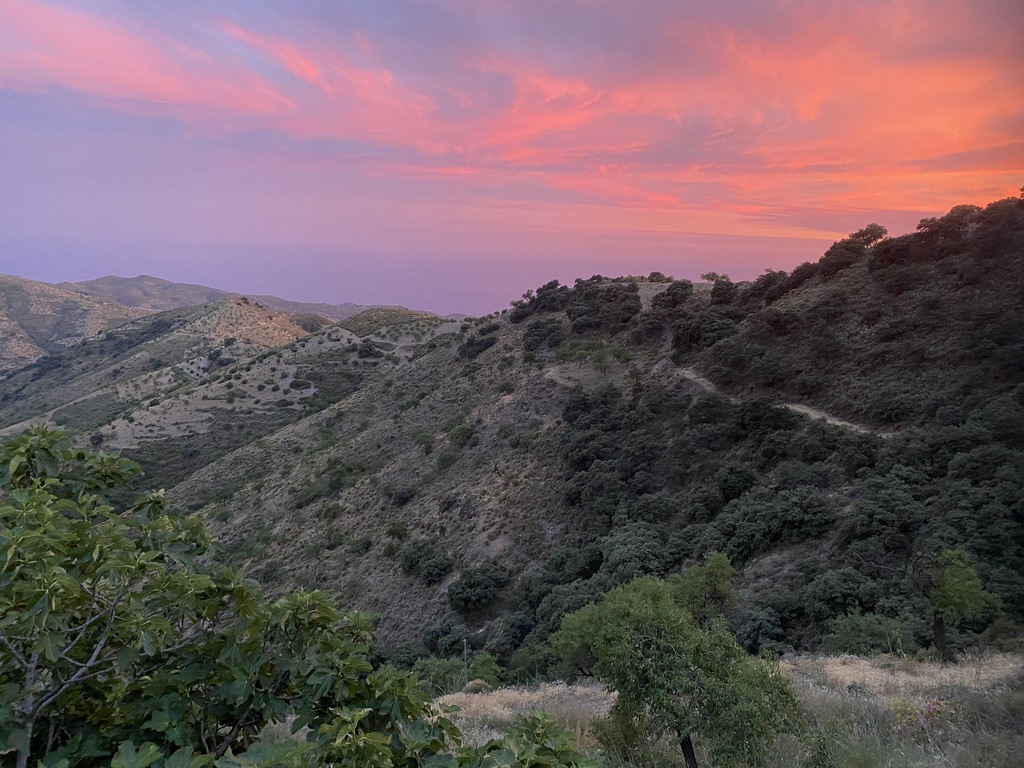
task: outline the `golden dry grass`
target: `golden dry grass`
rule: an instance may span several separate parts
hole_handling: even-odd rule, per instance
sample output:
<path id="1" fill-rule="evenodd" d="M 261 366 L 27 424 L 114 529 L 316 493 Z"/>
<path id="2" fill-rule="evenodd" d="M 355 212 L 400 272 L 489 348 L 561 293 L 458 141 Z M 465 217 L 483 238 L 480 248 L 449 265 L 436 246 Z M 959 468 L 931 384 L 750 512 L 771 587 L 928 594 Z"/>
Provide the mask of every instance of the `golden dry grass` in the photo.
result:
<path id="1" fill-rule="evenodd" d="M 831 657 L 805 657 L 783 662 L 782 666 L 792 676 L 804 675 L 814 677 L 824 676 L 830 687 L 846 688 L 853 686 L 866 693 L 885 696 L 900 695 L 925 695 L 950 686 L 979 690 L 1010 682 L 1024 674 L 1024 657 L 1008 654 L 991 654 L 983 657 L 967 658 L 956 664 L 943 664 L 885 655 L 872 659 L 846 655 Z"/>
<path id="2" fill-rule="evenodd" d="M 557 723 L 575 735 L 581 748 L 588 749 L 597 745 L 592 730 L 593 722 L 607 714 L 614 702 L 614 695 L 608 692 L 603 685 L 596 683 L 569 685 L 560 682 L 542 684 L 538 686 L 505 688 L 485 693 L 459 693 L 446 695 L 436 700 L 439 705 L 459 708 L 452 719 L 459 727 L 468 744 L 481 744 L 492 738 L 500 736 L 504 729 L 520 716 L 528 714 L 532 710 L 544 711 Z"/>
<path id="3" fill-rule="evenodd" d="M 884 655 L 873 659 L 849 656 L 829 657 L 809 656 L 788 660 L 781 665 L 793 681 L 808 730 L 804 736 L 781 738 L 768 764 L 770 768 L 802 768 L 806 766 L 920 768 L 941 765 L 953 768 L 1016 768 L 1024 763 L 1024 731 L 1020 716 L 1024 702 L 1019 686 L 1024 672 L 1024 656 L 993 654 L 946 665 Z M 452 694 L 438 699 L 437 704 L 459 708 L 453 718 L 471 746 L 499 737 L 516 716 L 541 709 L 577 737 L 579 750 L 588 751 L 598 747 L 599 723 L 614 703 L 614 696 L 598 684 L 549 683 L 532 688 L 511 688 L 476 694 Z M 614 742 L 603 746 L 612 766 L 667 766 L 680 764 L 672 750 L 654 751 L 639 763 L 617 753 Z"/>

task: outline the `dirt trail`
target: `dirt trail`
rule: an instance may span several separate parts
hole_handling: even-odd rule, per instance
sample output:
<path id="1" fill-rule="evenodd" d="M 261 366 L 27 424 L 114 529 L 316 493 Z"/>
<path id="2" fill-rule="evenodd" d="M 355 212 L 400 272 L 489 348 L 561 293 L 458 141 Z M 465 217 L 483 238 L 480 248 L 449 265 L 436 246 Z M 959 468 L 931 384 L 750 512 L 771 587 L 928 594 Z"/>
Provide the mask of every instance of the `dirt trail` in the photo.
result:
<path id="1" fill-rule="evenodd" d="M 866 426 L 841 419 L 826 412 L 803 404 L 784 403 L 783 406 L 798 413 L 802 414 L 815 419 L 824 419 L 827 423 L 854 431 L 867 434 L 873 434 L 882 437 L 888 437 L 892 436 L 893 432 L 874 429 Z"/>
<path id="2" fill-rule="evenodd" d="M 829 424 L 864 434 L 873 434 L 883 438 L 892 436 L 893 432 L 880 430 L 845 420 L 819 409 L 807 405 L 794 403 L 781 403 L 782 406 L 802 415 L 815 419 L 823 419 Z M 685 378 L 701 387 L 704 391 L 725 396 L 734 404 L 740 402 L 739 398 L 720 392 L 718 387 L 693 367 L 673 368 L 669 359 L 665 358 L 655 365 L 653 371 L 657 373 L 667 373 L 673 376 Z"/>

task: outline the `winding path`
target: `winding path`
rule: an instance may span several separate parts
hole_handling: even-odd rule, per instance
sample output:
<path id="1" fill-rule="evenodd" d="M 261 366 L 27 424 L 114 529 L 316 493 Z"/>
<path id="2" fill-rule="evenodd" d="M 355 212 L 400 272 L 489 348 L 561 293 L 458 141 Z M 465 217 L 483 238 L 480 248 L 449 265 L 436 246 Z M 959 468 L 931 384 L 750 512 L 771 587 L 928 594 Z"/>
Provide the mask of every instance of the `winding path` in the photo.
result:
<path id="1" fill-rule="evenodd" d="M 893 436 L 894 432 L 880 430 L 846 420 L 840 418 L 823 410 L 802 404 L 794 403 L 781 403 L 780 405 L 795 412 L 813 419 L 822 419 L 832 425 L 864 434 L 871 434 L 885 438 Z M 740 402 L 740 398 L 720 392 L 718 387 L 711 381 L 702 375 L 697 369 L 690 367 L 673 368 L 669 358 L 664 358 L 652 368 L 655 373 L 667 373 L 672 376 L 684 378 L 692 382 L 708 393 L 721 394 L 726 397 L 734 404 Z"/>

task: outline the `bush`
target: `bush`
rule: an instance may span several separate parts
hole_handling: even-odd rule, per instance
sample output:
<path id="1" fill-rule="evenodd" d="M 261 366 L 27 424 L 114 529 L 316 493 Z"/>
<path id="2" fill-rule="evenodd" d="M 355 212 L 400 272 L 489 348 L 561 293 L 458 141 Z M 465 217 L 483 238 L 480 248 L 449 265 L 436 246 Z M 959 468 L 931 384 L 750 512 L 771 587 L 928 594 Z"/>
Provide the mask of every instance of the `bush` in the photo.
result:
<path id="1" fill-rule="evenodd" d="M 449 432 L 449 438 L 453 446 L 461 449 L 467 445 L 473 437 L 475 430 L 473 425 L 466 423 L 455 425 Z"/>
<path id="2" fill-rule="evenodd" d="M 866 655 L 884 652 L 891 653 L 912 651 L 916 649 L 912 634 L 897 620 L 874 614 L 862 614 L 855 612 L 832 619 L 827 625 L 829 632 L 823 639 L 822 650 L 832 653 L 848 653 Z"/>
<path id="3" fill-rule="evenodd" d="M 415 497 L 416 493 L 414 488 L 403 486 L 395 490 L 392 495 L 391 500 L 393 505 L 399 507 L 403 506 L 410 502 Z"/>
<path id="4" fill-rule="evenodd" d="M 677 323 L 674 330 L 674 348 L 685 353 L 694 348 L 708 348 L 722 340 L 737 333 L 737 323 L 726 316 L 717 312 L 707 311 L 701 311 L 684 318 Z"/>
<path id="5" fill-rule="evenodd" d="M 460 617 L 449 615 L 437 625 L 427 630 L 424 635 L 424 644 L 429 651 L 443 658 L 461 656 L 464 650 L 464 643 L 468 641 L 469 633 Z"/>
<path id="6" fill-rule="evenodd" d="M 448 587 L 448 596 L 452 607 L 461 612 L 468 612 L 477 610 L 490 602 L 507 582 L 508 576 L 500 566 L 492 563 L 486 563 L 478 568 L 469 570 L 462 575 L 460 579 Z"/>
<path id="7" fill-rule="evenodd" d="M 693 284 L 687 280 L 680 280 L 671 283 L 666 290 L 653 297 L 651 301 L 651 308 L 673 312 L 685 306 L 690 302 L 693 292 Z"/>
<path id="8" fill-rule="evenodd" d="M 535 351 L 544 346 L 551 348 L 557 347 L 564 341 L 565 337 L 562 321 L 557 318 L 548 318 L 534 321 L 527 325 L 523 335 L 523 347 L 525 351 Z"/>
<path id="9" fill-rule="evenodd" d="M 748 612 L 736 634 L 737 640 L 743 648 L 749 652 L 756 653 L 767 643 L 778 641 L 784 637 L 780 616 L 774 609 L 766 606 L 760 606 L 752 609 Z"/>
<path id="10" fill-rule="evenodd" d="M 453 563 L 451 559 L 437 548 L 437 543 L 426 539 L 421 539 L 409 544 L 403 552 L 401 561 L 403 570 L 408 574 L 419 578 L 429 585 L 440 582 L 452 568 Z"/>
<path id="11" fill-rule="evenodd" d="M 465 341 L 458 349 L 458 354 L 462 357 L 469 359 L 473 359 L 494 345 L 497 341 L 497 336 L 472 336 Z"/>

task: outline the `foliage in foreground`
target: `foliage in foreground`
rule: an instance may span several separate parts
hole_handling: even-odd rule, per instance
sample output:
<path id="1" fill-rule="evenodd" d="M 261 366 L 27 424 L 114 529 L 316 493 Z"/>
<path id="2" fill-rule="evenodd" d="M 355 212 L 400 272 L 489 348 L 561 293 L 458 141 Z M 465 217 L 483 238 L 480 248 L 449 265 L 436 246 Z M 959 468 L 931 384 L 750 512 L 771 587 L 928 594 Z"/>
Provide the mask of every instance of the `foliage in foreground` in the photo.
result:
<path id="1" fill-rule="evenodd" d="M 715 766 L 762 765 L 777 733 L 791 729 L 796 721 L 796 702 L 791 685 L 774 662 L 749 656 L 741 649 L 722 620 L 716 617 L 699 626 L 689 611 L 676 604 L 670 585 L 646 576 L 609 592 L 600 603 L 592 604 L 566 617 L 551 642 L 562 655 L 581 665 L 592 665 L 592 673 L 619 693 L 612 714 L 631 721 L 646 719 L 655 735 L 675 734 L 689 768 L 697 767 L 693 735 L 704 741 Z"/>
<path id="2" fill-rule="evenodd" d="M 427 766 L 580 765 L 581 757 L 565 750 L 555 730 L 539 718 L 505 739 L 474 750 L 458 750 L 461 736 L 449 720 L 435 712 L 415 676 L 375 664 L 369 621 L 361 615 L 343 617 L 320 592 L 297 592 L 273 603 L 264 600 L 256 583 L 214 561 L 215 549 L 200 522 L 165 513 L 161 494 L 152 493 L 127 506 L 115 501 L 140 469 L 130 461 L 72 449 L 63 434 L 38 427 L 0 447 L 0 753 L 20 768 L 33 765 L 61 768 L 108 765 L 118 768 L 200 768 L 204 766 Z M 265 725 L 289 721 L 293 734 L 306 727 L 307 737 L 260 745 L 257 738 Z"/>

